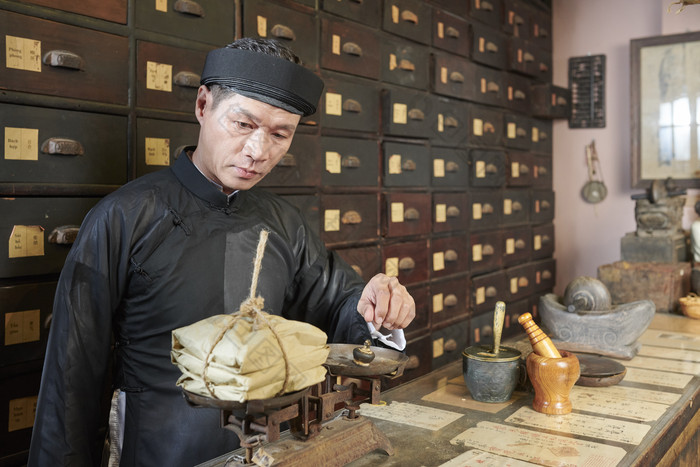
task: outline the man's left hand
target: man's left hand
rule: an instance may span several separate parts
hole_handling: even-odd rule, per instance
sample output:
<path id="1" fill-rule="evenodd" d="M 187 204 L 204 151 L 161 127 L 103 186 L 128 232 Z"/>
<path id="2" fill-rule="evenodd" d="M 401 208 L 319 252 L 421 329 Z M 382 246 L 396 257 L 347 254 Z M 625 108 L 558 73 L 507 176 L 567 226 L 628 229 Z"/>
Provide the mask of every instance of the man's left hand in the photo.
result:
<path id="1" fill-rule="evenodd" d="M 358 303 L 358 312 L 364 316 L 365 321 L 372 322 L 376 329 L 383 327 L 388 330 L 406 328 L 415 317 L 415 302 L 404 286 L 400 284 L 396 277 L 390 277 L 381 273 L 374 276 L 367 284 Z"/>

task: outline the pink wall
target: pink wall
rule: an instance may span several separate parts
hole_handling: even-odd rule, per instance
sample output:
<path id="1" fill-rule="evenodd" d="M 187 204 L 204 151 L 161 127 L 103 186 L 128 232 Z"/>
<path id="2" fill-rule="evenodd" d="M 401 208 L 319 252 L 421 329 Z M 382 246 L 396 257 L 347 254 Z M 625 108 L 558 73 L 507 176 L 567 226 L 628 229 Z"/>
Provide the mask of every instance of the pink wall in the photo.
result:
<path id="1" fill-rule="evenodd" d="M 620 240 L 627 233 L 635 230 L 634 203 L 630 196 L 643 190 L 631 189 L 630 160 L 630 39 L 700 30 L 700 5 L 687 7 L 679 14 L 675 13 L 680 6 L 674 5 L 670 14 L 666 10 L 673 0 L 639 0 L 635 1 L 613 0 L 553 0 L 553 84 L 568 87 L 568 61 L 569 57 L 606 54 L 606 127 L 599 129 L 569 129 L 567 120 L 555 120 L 553 132 L 553 150 L 555 205 L 555 256 L 557 260 L 557 283 L 555 292 L 561 294 L 568 283 L 577 276 L 596 276 L 598 266 L 620 260 Z M 584 148 L 594 139 L 601 165 L 601 171 L 608 190 L 607 198 L 599 204 L 587 204 L 579 193 L 588 178 Z M 688 198 L 685 224 L 695 217 L 692 207 L 696 198 L 696 192 L 690 192 Z"/>

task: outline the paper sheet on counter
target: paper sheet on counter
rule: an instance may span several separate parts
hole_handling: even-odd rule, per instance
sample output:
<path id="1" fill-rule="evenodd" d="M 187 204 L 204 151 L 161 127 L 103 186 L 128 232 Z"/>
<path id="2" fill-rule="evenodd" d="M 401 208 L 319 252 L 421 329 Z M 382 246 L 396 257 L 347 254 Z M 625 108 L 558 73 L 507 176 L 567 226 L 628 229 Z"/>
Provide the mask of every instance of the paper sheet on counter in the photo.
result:
<path id="1" fill-rule="evenodd" d="M 531 463 L 494 454 L 476 449 L 472 449 L 441 465 L 438 467 L 530 467 L 538 465 Z"/>
<path id="2" fill-rule="evenodd" d="M 435 431 L 439 430 L 463 416 L 463 414 L 448 411 L 414 404 L 395 401 L 388 405 L 374 405 L 366 403 L 361 404 L 359 413 L 364 416 L 380 419 L 396 423 L 404 424 Z"/>

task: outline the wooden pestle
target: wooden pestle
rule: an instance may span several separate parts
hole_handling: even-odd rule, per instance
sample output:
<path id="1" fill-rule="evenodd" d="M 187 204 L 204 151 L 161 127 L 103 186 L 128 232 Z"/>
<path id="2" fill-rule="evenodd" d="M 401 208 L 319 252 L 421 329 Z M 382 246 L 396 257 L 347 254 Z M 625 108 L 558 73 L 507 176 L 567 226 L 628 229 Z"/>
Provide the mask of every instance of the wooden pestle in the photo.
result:
<path id="1" fill-rule="evenodd" d="M 551 340 L 539 327 L 533 320 L 531 313 L 525 313 L 519 316 L 518 321 L 524 328 L 529 338 L 534 351 L 534 352 L 543 357 L 556 358 L 563 358 Z"/>

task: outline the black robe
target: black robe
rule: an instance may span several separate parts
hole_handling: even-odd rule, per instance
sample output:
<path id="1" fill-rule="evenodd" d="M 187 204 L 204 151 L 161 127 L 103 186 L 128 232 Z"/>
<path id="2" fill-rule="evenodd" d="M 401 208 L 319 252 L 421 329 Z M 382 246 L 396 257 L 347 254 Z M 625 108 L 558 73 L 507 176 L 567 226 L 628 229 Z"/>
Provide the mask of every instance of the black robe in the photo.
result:
<path id="1" fill-rule="evenodd" d="M 356 273 L 334 253 L 327 251 L 317 236 L 311 232 L 299 211 L 277 196 L 258 189 L 239 192 L 230 199 L 203 176 L 183 152 L 171 167 L 133 181 L 101 200 L 86 217 L 62 271 L 57 290 L 30 451 L 29 466 L 68 465 L 98 466 L 101 441 L 98 434 L 101 392 L 112 358 L 114 386 L 126 393 L 125 433 L 121 458 L 123 466 L 192 466 L 238 447 L 238 437 L 219 426 L 219 410 L 189 407 L 175 383 L 181 373 L 170 359 L 171 331 L 213 315 L 235 312 L 249 293 L 254 260 L 260 229 L 270 230 L 257 291 L 265 300 L 265 311 L 313 324 L 328 333 L 329 342 L 361 343 L 371 335 L 356 306 L 364 284 Z"/>

